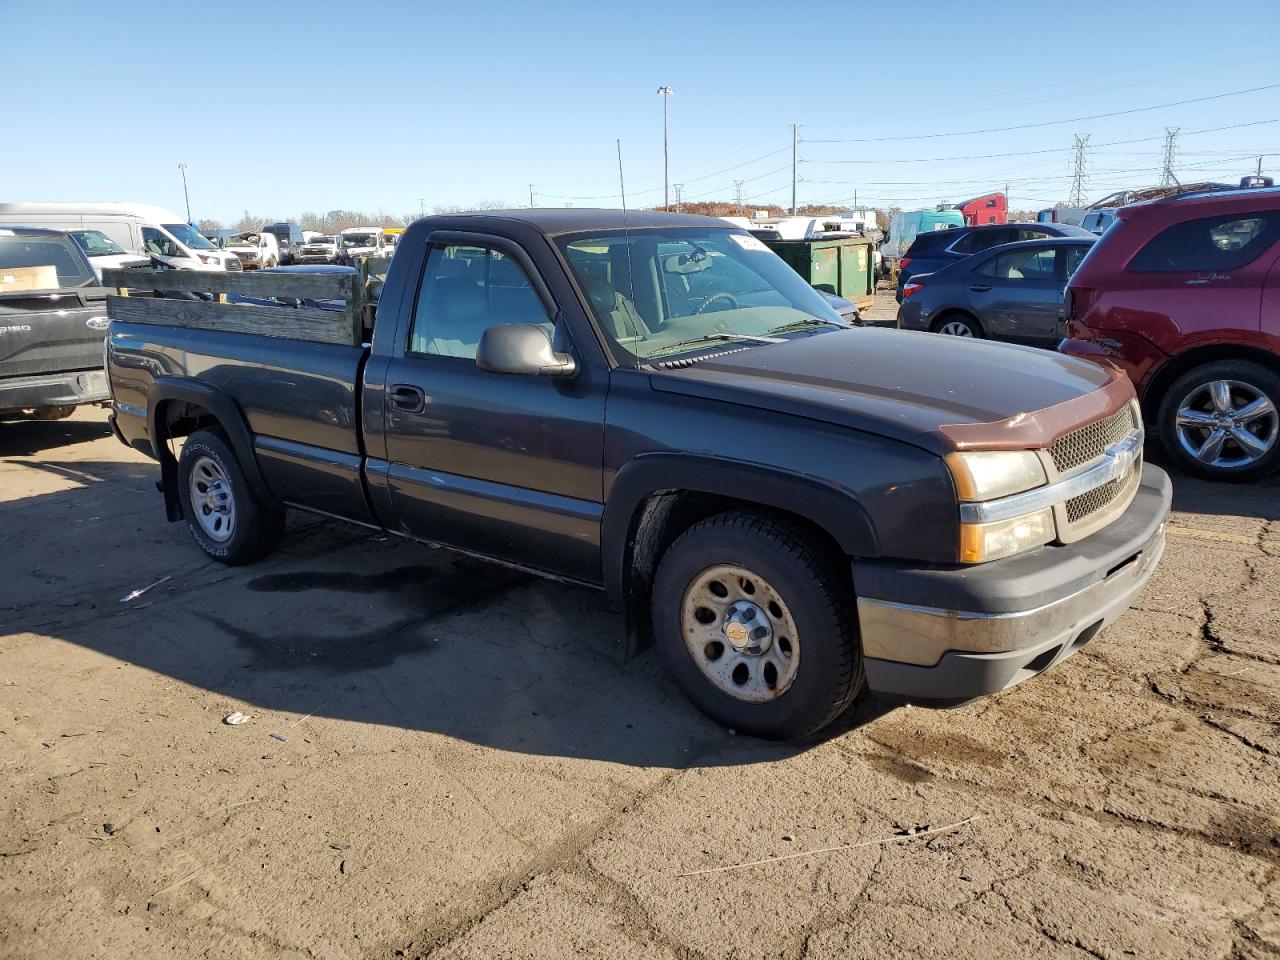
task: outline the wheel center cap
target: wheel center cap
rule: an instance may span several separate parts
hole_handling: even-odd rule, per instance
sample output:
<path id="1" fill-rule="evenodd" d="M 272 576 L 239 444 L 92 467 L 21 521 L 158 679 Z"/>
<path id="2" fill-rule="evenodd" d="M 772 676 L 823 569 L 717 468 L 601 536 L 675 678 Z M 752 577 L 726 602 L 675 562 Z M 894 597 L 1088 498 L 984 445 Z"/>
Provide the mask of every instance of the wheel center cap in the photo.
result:
<path id="1" fill-rule="evenodd" d="M 736 601 L 726 611 L 722 630 L 727 642 L 735 651 L 752 655 L 762 655 L 772 646 L 772 627 L 770 619 L 760 607 L 750 601 Z"/>

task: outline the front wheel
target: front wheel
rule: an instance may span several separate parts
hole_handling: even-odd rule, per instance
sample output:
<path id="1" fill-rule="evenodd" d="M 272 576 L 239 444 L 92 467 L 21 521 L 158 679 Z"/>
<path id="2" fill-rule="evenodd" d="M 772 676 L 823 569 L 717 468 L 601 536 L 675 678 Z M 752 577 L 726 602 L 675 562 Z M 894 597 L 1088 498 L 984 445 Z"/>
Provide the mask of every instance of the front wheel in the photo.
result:
<path id="1" fill-rule="evenodd" d="M 767 515 L 734 512 L 714 516 L 689 527 L 669 548 L 659 565 L 651 599 L 655 638 L 678 684 L 700 710 L 724 726 L 766 738 L 787 739 L 809 735 L 832 721 L 847 707 L 863 685 L 863 669 L 850 585 L 839 573 L 839 560 L 806 532 Z"/>
<path id="2" fill-rule="evenodd" d="M 1176 380 L 1161 400 L 1157 416 L 1160 437 L 1168 453 L 1187 473 L 1213 480 L 1254 480 L 1280 465 L 1280 376 L 1264 366 L 1248 361 L 1217 361 L 1199 366 Z"/>
<path id="3" fill-rule="evenodd" d="M 204 552 L 216 560 L 231 565 L 246 563 L 265 555 L 279 542 L 284 526 L 284 511 L 254 497 L 241 466 L 225 437 L 215 430 L 200 430 L 188 437 L 182 448 L 177 471 L 181 506 L 191 535 Z"/>

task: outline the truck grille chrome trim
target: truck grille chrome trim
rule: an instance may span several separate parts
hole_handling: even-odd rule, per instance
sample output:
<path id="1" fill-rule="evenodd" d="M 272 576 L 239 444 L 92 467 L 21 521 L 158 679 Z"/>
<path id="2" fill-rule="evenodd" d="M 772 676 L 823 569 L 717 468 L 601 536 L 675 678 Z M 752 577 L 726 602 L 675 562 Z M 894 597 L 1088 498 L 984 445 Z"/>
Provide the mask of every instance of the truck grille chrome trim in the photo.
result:
<path id="1" fill-rule="evenodd" d="M 1080 498 L 1110 483 L 1119 482 L 1119 488 L 1108 502 L 1114 501 L 1140 463 L 1144 432 L 1139 428 L 1131 431 L 1124 439 L 1105 448 L 1101 459 L 1096 463 L 1066 476 L 1057 482 L 997 500 L 960 504 L 961 520 L 966 523 L 985 523 L 1013 518 Z"/>
<path id="2" fill-rule="evenodd" d="M 1068 473 L 1103 456 L 1106 448 L 1124 440 L 1137 425 L 1132 406 L 1127 404 L 1124 408 L 1109 416 L 1074 430 L 1057 439 L 1049 448 L 1049 455 L 1059 475 Z"/>

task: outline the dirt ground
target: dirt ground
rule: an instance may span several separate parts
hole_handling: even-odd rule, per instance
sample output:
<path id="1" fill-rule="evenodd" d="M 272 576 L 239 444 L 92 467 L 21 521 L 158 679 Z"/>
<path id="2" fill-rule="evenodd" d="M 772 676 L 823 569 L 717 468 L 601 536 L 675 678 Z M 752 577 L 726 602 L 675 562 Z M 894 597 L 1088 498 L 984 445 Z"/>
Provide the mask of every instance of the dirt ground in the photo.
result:
<path id="1" fill-rule="evenodd" d="M 292 519 L 284 550 L 257 566 L 232 570 L 203 559 L 182 527 L 163 522 L 154 466 L 110 438 L 98 409 L 62 422 L 0 424 L 0 957 L 9 958 L 775 958 L 930 957 L 1259 958 L 1280 955 L 1280 486 L 1220 487 L 1178 478 L 1166 558 L 1135 609 L 1066 664 L 1005 694 L 949 712 L 865 702 L 843 726 L 814 742 L 778 746 L 731 735 L 693 711 L 652 653 L 621 663 L 618 620 L 600 596 L 314 519 Z M 681 874 L 789 854 L 811 854 L 726 872 Z M 954 830 L 904 840 L 903 832 L 965 822 Z M 252 717 L 241 727 L 221 722 L 233 710 Z M 122 596 L 167 577 L 131 603 Z"/>

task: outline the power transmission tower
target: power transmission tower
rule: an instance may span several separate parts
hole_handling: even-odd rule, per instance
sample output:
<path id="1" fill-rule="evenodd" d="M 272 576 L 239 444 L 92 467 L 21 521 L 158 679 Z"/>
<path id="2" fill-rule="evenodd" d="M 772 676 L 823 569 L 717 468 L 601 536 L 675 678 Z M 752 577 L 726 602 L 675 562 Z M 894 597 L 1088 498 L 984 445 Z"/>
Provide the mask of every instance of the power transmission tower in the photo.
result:
<path id="1" fill-rule="evenodd" d="M 1085 199 L 1086 160 L 1089 135 L 1075 135 L 1074 144 L 1073 178 L 1068 201 L 1068 205 L 1074 207 L 1080 207 L 1084 205 Z"/>
<path id="2" fill-rule="evenodd" d="M 675 202 L 676 212 L 681 212 L 682 195 L 684 184 L 673 184 L 672 186 L 675 196 Z"/>
<path id="3" fill-rule="evenodd" d="M 1176 154 L 1176 140 L 1180 128 L 1166 128 L 1166 133 L 1163 154 L 1160 186 L 1172 186 L 1176 181 L 1173 171 L 1174 162 Z"/>
<path id="4" fill-rule="evenodd" d="M 744 216 L 743 205 L 743 198 L 742 193 L 745 180 L 739 179 L 734 181 L 735 187 L 735 200 L 739 216 Z"/>

